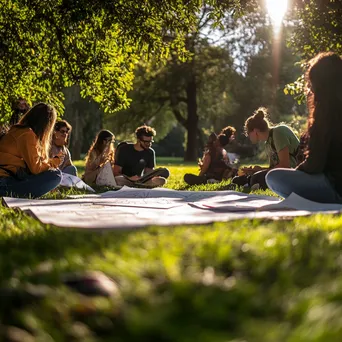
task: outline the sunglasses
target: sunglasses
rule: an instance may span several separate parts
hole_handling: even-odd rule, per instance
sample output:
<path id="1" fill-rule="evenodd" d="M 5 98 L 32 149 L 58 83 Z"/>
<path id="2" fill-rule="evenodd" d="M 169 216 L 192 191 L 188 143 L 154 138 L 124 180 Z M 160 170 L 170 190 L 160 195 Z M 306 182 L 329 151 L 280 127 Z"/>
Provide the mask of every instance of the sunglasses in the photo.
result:
<path id="1" fill-rule="evenodd" d="M 67 134 L 65 135 L 69 134 L 69 130 L 64 130 L 62 129 L 58 131 L 62 134 Z"/>
<path id="2" fill-rule="evenodd" d="M 140 141 L 147 144 L 147 143 L 151 144 L 155 141 L 153 140 L 146 140 L 140 139 Z"/>

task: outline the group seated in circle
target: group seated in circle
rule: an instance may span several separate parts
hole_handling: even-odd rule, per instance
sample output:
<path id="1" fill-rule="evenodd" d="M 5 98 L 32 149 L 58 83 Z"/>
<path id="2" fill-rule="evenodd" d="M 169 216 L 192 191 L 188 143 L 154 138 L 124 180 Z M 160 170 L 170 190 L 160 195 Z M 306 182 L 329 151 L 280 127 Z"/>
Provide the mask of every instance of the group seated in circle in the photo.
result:
<path id="1" fill-rule="evenodd" d="M 264 142 L 270 165 L 264 169 L 258 166 L 249 167 L 238 169 L 231 164 L 225 146 L 236 144 L 235 129 L 229 126 L 223 129 L 219 135 L 211 134 L 202 159 L 199 164 L 201 169 L 199 175 L 185 175 L 185 180 L 190 184 L 200 184 L 232 178 L 232 187 L 245 186 L 256 189 L 270 189 L 286 199 L 292 192 L 313 201 L 328 203 L 342 203 L 342 136 L 339 131 L 342 118 L 342 58 L 331 51 L 319 54 L 310 61 L 306 76 L 308 118 L 307 129 L 299 139 L 290 127 L 282 124 L 271 127 L 266 108 L 259 108 L 245 123 L 245 132 L 253 144 Z M 30 197 L 34 198 L 39 197 L 56 188 L 61 182 L 62 172 L 77 175 L 77 170 L 72 162 L 70 152 L 67 147 L 72 126 L 64 120 L 57 121 L 56 110 L 48 104 L 38 103 L 31 108 L 20 98 L 11 119 L 11 127 L 0 138 L 0 196 Z M 155 153 L 151 147 L 156 131 L 151 127 L 144 125 L 136 129 L 136 143 L 122 143 L 114 150 L 114 134 L 107 130 L 100 131 L 88 152 L 86 159 L 86 170 L 83 178 L 88 184 L 109 185 L 147 186 L 152 187 L 165 185 L 170 171 L 165 168 L 156 168 Z"/>

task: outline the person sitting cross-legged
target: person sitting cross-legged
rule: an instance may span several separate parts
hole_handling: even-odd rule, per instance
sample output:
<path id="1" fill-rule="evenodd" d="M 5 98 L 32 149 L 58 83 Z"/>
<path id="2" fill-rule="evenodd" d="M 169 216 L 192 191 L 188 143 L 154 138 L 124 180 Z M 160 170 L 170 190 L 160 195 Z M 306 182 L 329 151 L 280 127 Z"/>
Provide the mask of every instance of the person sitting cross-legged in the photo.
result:
<path id="1" fill-rule="evenodd" d="M 66 145 L 69 143 L 70 134 L 73 127 L 65 120 L 60 120 L 56 122 L 52 139 L 52 142 L 49 155 L 51 159 L 56 155 L 61 155 L 60 160 L 61 158 L 61 162 L 58 168 L 64 173 L 70 174 L 76 176 L 77 176 L 77 170 L 76 166 L 72 164 L 71 155 L 69 150 Z"/>
<path id="2" fill-rule="evenodd" d="M 223 146 L 229 143 L 229 138 L 226 134 L 222 133 L 218 136 L 213 132 L 209 137 L 203 157 L 199 162 L 200 170 L 199 175 L 189 174 L 184 174 L 184 180 L 187 184 L 192 185 L 197 185 L 209 183 L 214 182 L 219 182 L 223 180 L 231 177 L 235 175 L 235 171 L 229 164 L 229 158 L 227 153 Z"/>
<path id="3" fill-rule="evenodd" d="M 115 179 L 118 185 L 133 186 L 143 184 L 150 187 L 162 186 L 166 183 L 166 179 L 169 177 L 169 170 L 166 168 L 159 168 L 155 169 L 156 164 L 155 159 L 155 152 L 151 147 L 156 132 L 152 127 L 144 125 L 145 126 L 138 127 L 135 132 L 136 136 L 136 143 L 126 143 L 117 148 L 115 158 L 114 171 Z"/>
<path id="4" fill-rule="evenodd" d="M 60 156 L 58 155 L 49 159 L 48 153 L 50 146 L 50 141 L 57 115 L 55 109 L 50 105 L 43 103 L 39 103 L 33 107 L 20 119 L 19 123 L 12 126 L 8 132 L 0 139 L 0 196 L 7 196 L 36 198 L 41 196 L 56 188 L 60 183 L 62 178 L 61 171 L 57 169 L 60 162 Z"/>

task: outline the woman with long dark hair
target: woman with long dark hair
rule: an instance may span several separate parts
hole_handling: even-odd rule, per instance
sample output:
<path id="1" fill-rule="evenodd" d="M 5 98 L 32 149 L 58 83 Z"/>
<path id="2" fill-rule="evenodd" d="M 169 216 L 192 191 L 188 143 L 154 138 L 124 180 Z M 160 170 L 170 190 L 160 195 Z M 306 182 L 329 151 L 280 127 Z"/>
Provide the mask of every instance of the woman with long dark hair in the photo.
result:
<path id="1" fill-rule="evenodd" d="M 114 145 L 115 137 L 113 133 L 108 130 L 101 130 L 97 135 L 87 154 L 86 159 L 85 158 L 86 163 L 85 172 L 83 176 L 83 180 L 89 184 L 108 185 L 106 184 L 98 184 L 97 179 L 100 174 L 104 169 L 104 167 L 108 168 L 109 165 L 112 173 L 112 169 L 114 165 Z M 113 173 L 111 178 L 115 179 Z"/>
<path id="2" fill-rule="evenodd" d="M 45 194 L 59 185 L 61 181 L 61 172 L 55 168 L 60 164 L 60 159 L 58 155 L 49 159 L 49 153 L 51 137 L 57 117 L 55 109 L 51 106 L 44 103 L 39 103 L 33 107 L 20 119 L 19 123 L 12 126 L 5 136 L 0 139 L 0 195 L 3 196 L 7 195 L 17 197 L 39 197 Z"/>
<path id="3" fill-rule="evenodd" d="M 270 171 L 266 177 L 266 182 L 271 189 L 282 197 L 288 197 L 292 192 L 310 200 L 325 203 L 342 203 L 342 136 L 341 132 L 342 122 L 342 58 L 333 52 L 320 53 L 309 62 L 309 67 L 306 76 L 307 87 L 308 91 L 307 98 L 307 104 L 309 113 L 308 122 L 308 142 L 305 160 L 294 170 L 287 170 L 279 169 Z"/>

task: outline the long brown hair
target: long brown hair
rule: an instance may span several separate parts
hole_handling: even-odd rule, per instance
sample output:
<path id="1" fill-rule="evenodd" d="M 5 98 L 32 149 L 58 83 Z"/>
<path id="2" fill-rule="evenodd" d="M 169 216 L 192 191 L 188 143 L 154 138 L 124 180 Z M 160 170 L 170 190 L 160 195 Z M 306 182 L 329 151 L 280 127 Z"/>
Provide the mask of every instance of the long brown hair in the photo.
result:
<path id="1" fill-rule="evenodd" d="M 38 138 L 41 157 L 46 160 L 48 159 L 50 147 L 51 142 L 52 134 L 57 117 L 55 108 L 50 105 L 43 103 L 39 103 L 34 106 L 21 118 L 16 127 L 27 127 L 31 128 Z"/>
<path id="2" fill-rule="evenodd" d="M 342 58 L 335 53 L 331 52 L 322 52 L 309 61 L 309 67 L 306 74 L 307 89 L 309 90 L 307 98 L 307 105 L 309 113 L 308 122 L 309 131 L 315 120 L 319 120 L 320 124 L 330 125 L 333 132 L 336 128 L 340 130 L 339 122 L 341 121 L 342 111 Z"/>
<path id="3" fill-rule="evenodd" d="M 96 153 L 96 157 L 100 156 L 104 151 L 105 146 L 106 145 L 102 143 L 106 140 L 115 138 L 114 134 L 108 130 L 101 130 L 97 135 L 88 152 L 86 156 L 85 161 L 87 164 L 90 155 L 93 151 Z M 114 148 L 112 144 L 111 144 L 108 155 L 108 160 L 113 161 L 114 159 Z"/>

